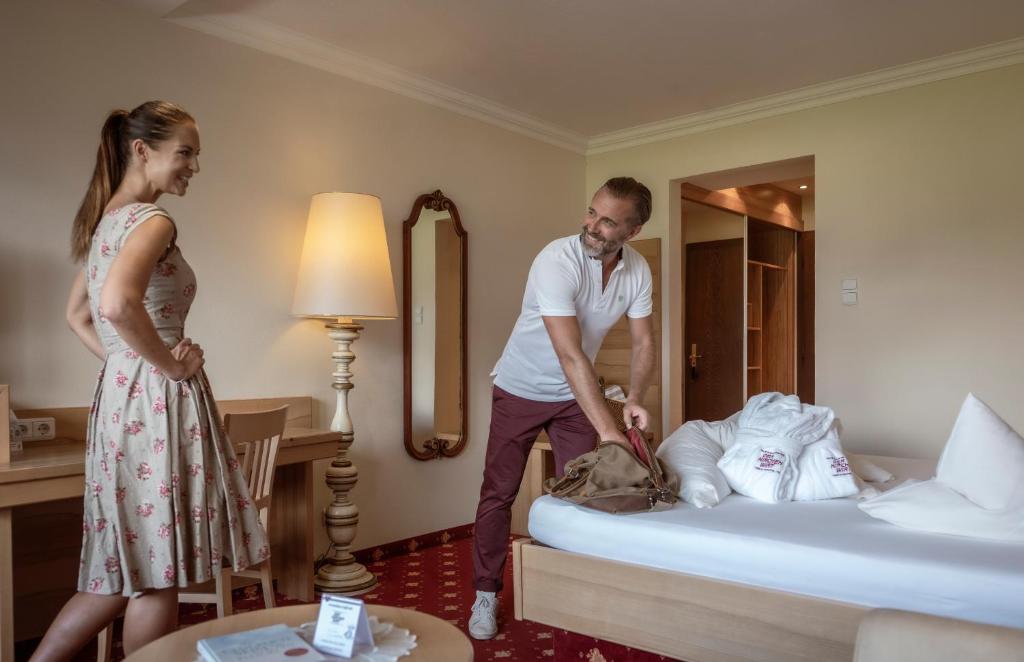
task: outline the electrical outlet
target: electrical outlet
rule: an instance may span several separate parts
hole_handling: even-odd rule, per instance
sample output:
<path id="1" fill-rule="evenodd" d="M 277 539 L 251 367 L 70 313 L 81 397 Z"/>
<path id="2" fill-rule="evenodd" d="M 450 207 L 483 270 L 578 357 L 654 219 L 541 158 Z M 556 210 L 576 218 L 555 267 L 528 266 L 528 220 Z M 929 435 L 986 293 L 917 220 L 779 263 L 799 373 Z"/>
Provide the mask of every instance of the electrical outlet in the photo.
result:
<path id="1" fill-rule="evenodd" d="M 37 440 L 50 440 L 55 438 L 55 422 L 53 418 L 43 418 L 34 420 L 32 427 L 33 438 Z"/>
<path id="2" fill-rule="evenodd" d="M 43 418 L 24 418 L 18 419 L 18 425 L 23 431 L 22 441 L 50 440 L 55 438 L 55 419 L 51 417 L 45 417 Z"/>
<path id="3" fill-rule="evenodd" d="M 31 437 L 31 424 L 20 418 L 16 424 L 16 430 L 18 437 L 22 440 Z"/>

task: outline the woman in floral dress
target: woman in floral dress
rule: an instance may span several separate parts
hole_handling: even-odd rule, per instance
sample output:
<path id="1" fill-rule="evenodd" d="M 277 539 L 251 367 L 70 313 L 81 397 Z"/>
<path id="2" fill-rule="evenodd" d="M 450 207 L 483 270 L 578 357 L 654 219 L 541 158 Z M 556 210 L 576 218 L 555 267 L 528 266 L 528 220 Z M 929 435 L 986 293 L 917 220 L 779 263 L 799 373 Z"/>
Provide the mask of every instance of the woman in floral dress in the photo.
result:
<path id="1" fill-rule="evenodd" d="M 86 265 L 73 284 L 68 306 L 68 322 L 87 348 L 104 361 L 95 393 L 87 431 L 83 538 L 78 591 L 61 611 L 39 646 L 33 659 L 68 659 L 125 609 L 124 646 L 126 654 L 176 628 L 178 589 L 211 579 L 225 556 L 237 570 L 268 558 L 269 547 L 231 446 L 223 429 L 203 366 L 203 349 L 184 336 L 184 321 L 196 293 L 195 275 L 176 245 L 177 229 L 167 212 L 154 204 L 163 193 L 185 195 L 192 176 L 198 172 L 199 136 L 194 120 L 183 108 L 155 100 L 128 111 L 113 111 L 105 122 L 93 178 L 73 225 L 72 256 Z"/>

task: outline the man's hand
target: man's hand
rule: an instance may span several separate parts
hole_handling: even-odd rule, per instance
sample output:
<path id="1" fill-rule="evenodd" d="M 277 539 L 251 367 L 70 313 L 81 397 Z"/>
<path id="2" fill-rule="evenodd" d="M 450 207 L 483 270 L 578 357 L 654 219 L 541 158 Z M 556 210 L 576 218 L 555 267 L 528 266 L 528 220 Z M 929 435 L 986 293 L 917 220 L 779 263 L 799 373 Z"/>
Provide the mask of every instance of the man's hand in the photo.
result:
<path id="1" fill-rule="evenodd" d="M 623 408 L 623 418 L 627 427 L 634 425 L 645 432 L 649 429 L 650 421 L 650 414 L 642 405 L 635 403 L 627 402 Z"/>

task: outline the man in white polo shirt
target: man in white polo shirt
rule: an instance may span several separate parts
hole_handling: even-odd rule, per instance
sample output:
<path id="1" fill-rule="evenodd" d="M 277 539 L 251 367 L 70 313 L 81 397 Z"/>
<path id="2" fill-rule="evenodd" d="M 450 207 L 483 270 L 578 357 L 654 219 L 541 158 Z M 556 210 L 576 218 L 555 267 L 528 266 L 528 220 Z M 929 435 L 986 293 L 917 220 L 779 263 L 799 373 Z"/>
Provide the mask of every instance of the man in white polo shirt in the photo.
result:
<path id="1" fill-rule="evenodd" d="M 521 312 L 494 372 L 491 424 L 480 499 L 475 522 L 474 571 L 477 595 L 469 625 L 469 634 L 478 639 L 489 639 L 497 633 L 497 593 L 501 588 L 511 521 L 511 507 L 520 486 L 530 449 L 542 429 L 550 436 L 557 471 L 560 476 L 566 462 L 594 448 L 597 440 L 627 440 L 604 404 L 593 362 L 607 332 L 625 313 L 628 317 L 632 344 L 631 378 L 624 419 L 647 429 L 650 415 L 641 405 L 654 367 L 655 355 L 652 325 L 652 276 L 645 259 L 627 244 L 651 216 L 651 195 L 647 187 L 630 177 L 611 178 L 595 193 L 579 234 L 555 240 L 546 246 L 535 259 L 529 272 Z"/>

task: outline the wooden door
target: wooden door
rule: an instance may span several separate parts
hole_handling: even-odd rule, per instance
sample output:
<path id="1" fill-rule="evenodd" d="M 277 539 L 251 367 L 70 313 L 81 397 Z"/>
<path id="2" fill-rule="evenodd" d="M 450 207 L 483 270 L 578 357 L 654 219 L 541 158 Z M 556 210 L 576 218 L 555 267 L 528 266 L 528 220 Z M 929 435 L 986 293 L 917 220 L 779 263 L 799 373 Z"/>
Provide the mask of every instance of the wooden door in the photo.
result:
<path id="1" fill-rule="evenodd" d="M 686 361 L 684 365 L 684 420 L 721 420 L 740 410 L 744 403 L 743 383 L 744 299 L 745 256 L 743 239 L 724 240 L 687 244 L 686 250 L 685 339 Z M 696 367 L 692 367 L 690 357 L 696 345 Z"/>
<path id="2" fill-rule="evenodd" d="M 797 249 L 798 255 L 797 290 L 797 393 L 803 403 L 815 403 L 815 338 L 814 333 L 815 291 L 814 274 L 815 270 L 814 231 L 809 231 L 799 234 Z"/>

